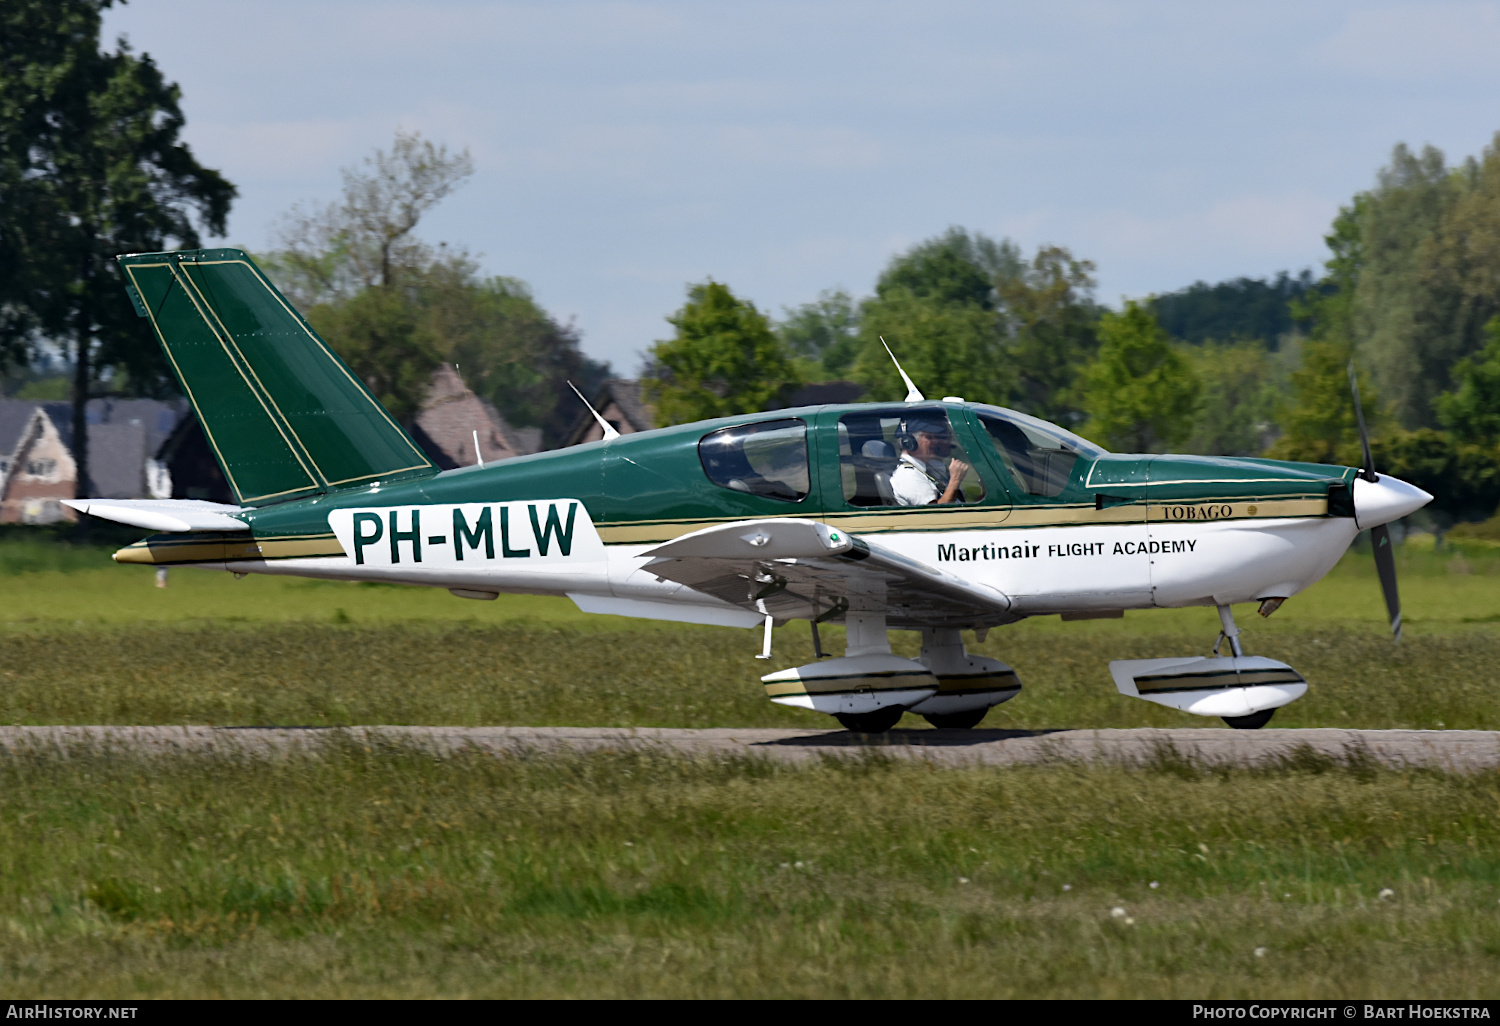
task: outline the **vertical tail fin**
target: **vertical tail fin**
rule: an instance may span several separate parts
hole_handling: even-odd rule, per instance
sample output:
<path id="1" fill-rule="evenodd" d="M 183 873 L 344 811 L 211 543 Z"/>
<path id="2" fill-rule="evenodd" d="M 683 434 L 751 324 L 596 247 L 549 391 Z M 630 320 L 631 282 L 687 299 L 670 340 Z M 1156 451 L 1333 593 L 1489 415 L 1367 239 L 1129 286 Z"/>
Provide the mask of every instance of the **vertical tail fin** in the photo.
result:
<path id="1" fill-rule="evenodd" d="M 434 473 L 433 464 L 352 372 L 300 316 L 243 251 L 229 249 L 126 255 L 119 258 L 136 311 L 149 319 L 240 504 L 257 505 L 319 493 L 340 487 Z"/>

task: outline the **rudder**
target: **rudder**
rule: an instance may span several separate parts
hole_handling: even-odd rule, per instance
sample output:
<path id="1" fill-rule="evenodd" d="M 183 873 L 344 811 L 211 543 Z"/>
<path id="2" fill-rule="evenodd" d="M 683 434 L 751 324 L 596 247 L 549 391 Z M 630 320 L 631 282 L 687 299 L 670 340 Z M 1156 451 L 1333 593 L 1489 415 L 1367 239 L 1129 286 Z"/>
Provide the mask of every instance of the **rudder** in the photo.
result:
<path id="1" fill-rule="evenodd" d="M 257 505 L 324 492 L 335 488 L 429 474 L 437 469 L 364 385 L 295 310 L 242 250 L 220 249 L 122 256 L 118 258 L 138 313 L 149 320 L 240 504 Z"/>

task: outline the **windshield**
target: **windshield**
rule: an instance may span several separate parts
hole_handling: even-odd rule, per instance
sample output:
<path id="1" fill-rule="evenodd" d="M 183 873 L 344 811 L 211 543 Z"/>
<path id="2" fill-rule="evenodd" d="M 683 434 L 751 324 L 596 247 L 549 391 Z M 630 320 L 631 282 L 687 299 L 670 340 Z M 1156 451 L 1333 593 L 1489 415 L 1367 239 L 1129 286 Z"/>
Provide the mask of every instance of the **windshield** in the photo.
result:
<path id="1" fill-rule="evenodd" d="M 1066 488 L 1076 462 L 1080 457 L 1090 461 L 1105 453 L 1102 448 L 1058 426 L 1034 417 L 997 407 L 984 407 L 975 410 L 997 453 L 1021 488 L 1030 494 L 1043 497 L 1056 497 Z"/>

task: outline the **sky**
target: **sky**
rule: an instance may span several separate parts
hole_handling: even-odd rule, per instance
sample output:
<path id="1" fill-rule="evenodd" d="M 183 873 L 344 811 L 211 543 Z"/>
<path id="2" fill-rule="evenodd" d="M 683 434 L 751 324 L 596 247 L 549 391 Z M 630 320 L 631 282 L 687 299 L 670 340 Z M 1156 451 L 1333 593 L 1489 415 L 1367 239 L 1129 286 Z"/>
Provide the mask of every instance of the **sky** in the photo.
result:
<path id="1" fill-rule="evenodd" d="M 1480 153 L 1500 127 L 1500 3 L 1457 3 L 947 2 L 498 2 L 447 0 L 135 0 L 106 14 L 106 38 L 123 35 L 182 87 L 187 139 L 202 163 L 219 169 L 240 188 L 224 243 L 266 249 L 293 204 L 336 199 L 341 169 L 388 145 L 399 127 L 473 154 L 475 176 L 424 220 L 419 235 L 474 251 L 486 272 L 522 278 L 555 317 L 577 322 L 586 352 L 631 375 L 692 282 L 717 279 L 773 317 L 836 286 L 864 296 L 892 255 L 955 224 L 1033 248 L 1056 243 L 1097 264 L 1098 297 L 1109 304 L 1209 281 L 1320 266 L 1324 235 L 1339 206 L 1370 185 L 1396 142 L 1437 145 L 1453 160 Z"/>

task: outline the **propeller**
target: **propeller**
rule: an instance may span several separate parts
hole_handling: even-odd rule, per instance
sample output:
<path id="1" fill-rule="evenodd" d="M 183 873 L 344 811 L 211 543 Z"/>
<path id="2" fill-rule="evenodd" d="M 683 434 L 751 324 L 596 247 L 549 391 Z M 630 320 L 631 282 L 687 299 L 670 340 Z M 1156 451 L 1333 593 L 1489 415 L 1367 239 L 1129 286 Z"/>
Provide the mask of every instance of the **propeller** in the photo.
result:
<path id="1" fill-rule="evenodd" d="M 1393 549 L 1387 524 L 1379 524 L 1371 529 L 1371 538 L 1377 572 L 1387 608 L 1394 640 L 1399 642 L 1402 635 L 1402 620 Z M 1363 466 L 1359 476 L 1364 480 L 1373 484 L 1380 479 L 1375 471 L 1371 447 L 1360 400 L 1353 358 L 1347 367 L 1363 455 Z"/>

